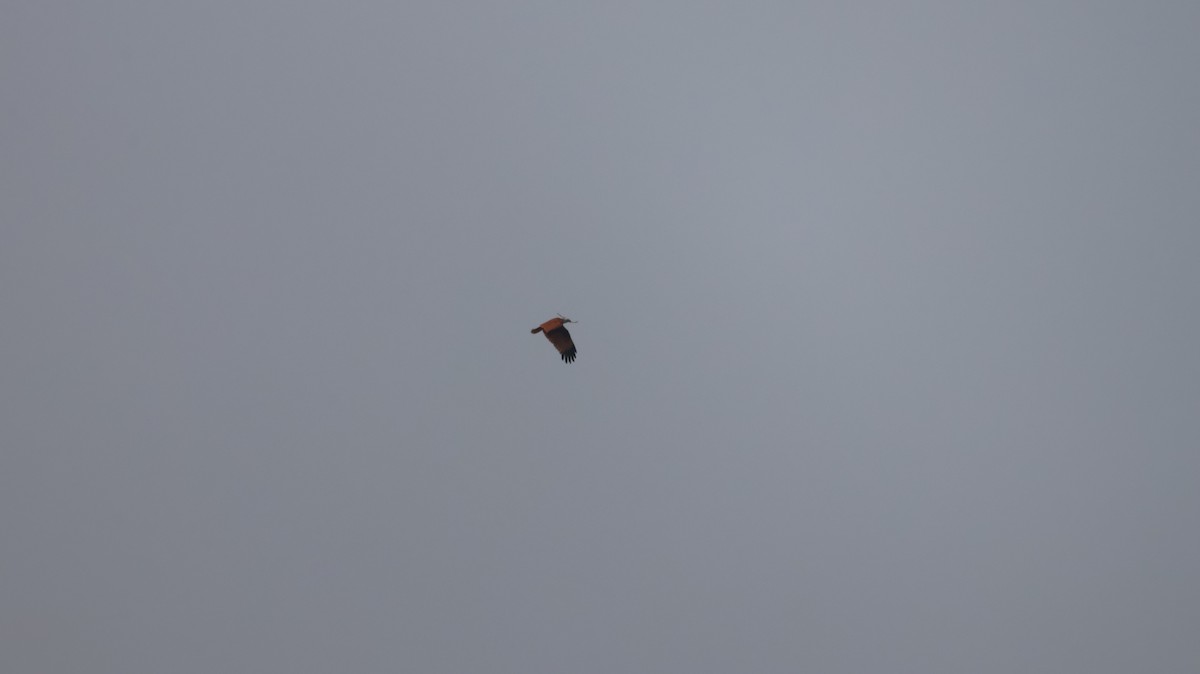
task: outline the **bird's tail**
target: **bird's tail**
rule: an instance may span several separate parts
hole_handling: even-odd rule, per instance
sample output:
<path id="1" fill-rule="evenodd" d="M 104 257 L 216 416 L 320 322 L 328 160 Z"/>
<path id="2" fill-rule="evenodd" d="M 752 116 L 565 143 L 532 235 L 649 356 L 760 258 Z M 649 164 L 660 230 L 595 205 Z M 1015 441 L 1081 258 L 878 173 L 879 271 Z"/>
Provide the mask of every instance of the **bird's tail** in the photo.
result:
<path id="1" fill-rule="evenodd" d="M 542 331 L 542 329 L 540 326 L 531 330 L 531 334 L 536 334 Z"/>

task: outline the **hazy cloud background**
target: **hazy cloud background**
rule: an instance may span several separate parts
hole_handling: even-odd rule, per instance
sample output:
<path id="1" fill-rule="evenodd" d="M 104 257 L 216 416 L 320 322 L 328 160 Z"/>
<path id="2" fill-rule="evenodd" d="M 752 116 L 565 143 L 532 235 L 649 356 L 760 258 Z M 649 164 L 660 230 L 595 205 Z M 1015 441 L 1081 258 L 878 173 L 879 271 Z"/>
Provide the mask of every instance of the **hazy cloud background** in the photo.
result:
<path id="1" fill-rule="evenodd" d="M 6 672 L 947 672 L 1192 672 L 1200 665 L 1200 264 L 1200 4 L 1181 2 L 842 3 L 838 2 L 17 2 L 8 3 L 0 30 L 0 225 L 0 669 Z M 575 318 L 579 359 L 568 367 L 531 328 L 558 311 Z"/>

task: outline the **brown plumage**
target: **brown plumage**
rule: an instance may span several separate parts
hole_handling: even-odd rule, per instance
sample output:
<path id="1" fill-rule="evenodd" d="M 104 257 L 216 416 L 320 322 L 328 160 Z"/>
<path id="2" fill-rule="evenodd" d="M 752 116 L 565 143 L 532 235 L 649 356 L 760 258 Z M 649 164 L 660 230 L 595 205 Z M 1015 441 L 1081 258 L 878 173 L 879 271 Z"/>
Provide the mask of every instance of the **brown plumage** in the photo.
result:
<path id="1" fill-rule="evenodd" d="M 570 335 L 565 327 L 565 323 L 571 323 L 575 321 L 559 316 L 551 319 L 531 330 L 532 335 L 541 331 L 558 351 L 566 364 L 575 361 L 577 351 Z"/>

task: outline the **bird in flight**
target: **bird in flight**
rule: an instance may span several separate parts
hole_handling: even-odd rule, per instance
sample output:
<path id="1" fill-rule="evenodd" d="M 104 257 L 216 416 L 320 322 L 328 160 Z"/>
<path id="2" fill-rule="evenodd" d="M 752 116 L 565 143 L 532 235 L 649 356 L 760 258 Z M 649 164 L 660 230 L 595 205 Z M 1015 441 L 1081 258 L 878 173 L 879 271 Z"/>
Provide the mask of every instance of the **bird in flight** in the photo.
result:
<path id="1" fill-rule="evenodd" d="M 575 361 L 577 351 L 570 335 L 564 324 L 576 322 L 560 315 L 543 323 L 530 331 L 533 335 L 541 331 L 558 351 L 566 364 Z"/>

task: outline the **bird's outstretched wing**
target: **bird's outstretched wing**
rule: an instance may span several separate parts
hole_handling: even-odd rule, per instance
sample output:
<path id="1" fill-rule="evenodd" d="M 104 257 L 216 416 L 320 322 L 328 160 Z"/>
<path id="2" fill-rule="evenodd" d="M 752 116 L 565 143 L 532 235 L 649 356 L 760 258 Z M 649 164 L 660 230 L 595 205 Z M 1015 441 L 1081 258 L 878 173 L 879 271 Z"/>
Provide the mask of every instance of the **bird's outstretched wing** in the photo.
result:
<path id="1" fill-rule="evenodd" d="M 564 362 L 570 363 L 575 360 L 577 351 L 570 334 L 564 326 L 545 331 L 545 335 L 558 351 L 561 355 Z"/>

